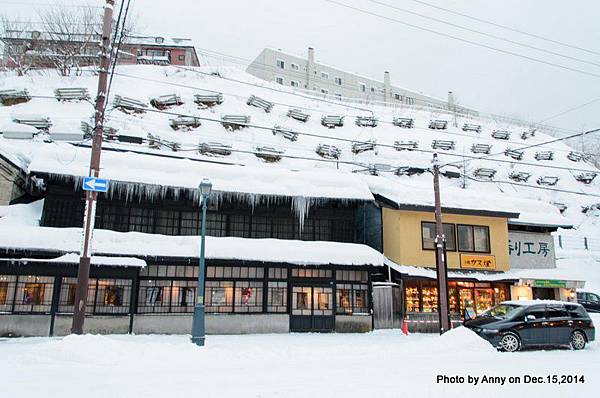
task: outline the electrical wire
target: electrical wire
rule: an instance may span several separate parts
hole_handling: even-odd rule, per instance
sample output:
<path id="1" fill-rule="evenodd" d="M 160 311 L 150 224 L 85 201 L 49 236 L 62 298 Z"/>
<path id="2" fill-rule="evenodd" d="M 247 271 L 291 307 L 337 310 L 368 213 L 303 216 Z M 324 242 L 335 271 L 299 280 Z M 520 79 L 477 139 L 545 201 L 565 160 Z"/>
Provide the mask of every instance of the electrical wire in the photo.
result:
<path id="1" fill-rule="evenodd" d="M 549 165 L 542 165 L 533 163 L 519 162 L 501 159 L 490 159 L 486 157 L 481 157 L 461 154 L 443 153 L 433 150 L 428 150 L 415 148 L 409 150 L 415 152 L 419 152 L 431 154 L 437 153 L 446 156 L 461 157 L 460 161 L 447 163 L 443 165 L 450 165 L 455 163 L 459 163 L 472 160 L 479 160 L 528 166 L 565 170 L 597 173 L 597 170 L 583 169 Z M 223 120 L 177 112 L 131 106 L 129 108 L 145 112 L 150 112 L 164 114 L 172 116 L 195 118 L 201 120 L 222 123 Z M 295 133 L 302 136 L 306 136 L 355 144 L 367 144 L 371 141 L 364 141 L 340 137 L 336 137 L 296 130 L 291 130 Z M 553 139 L 549 141 L 530 145 L 525 148 L 532 147 L 541 146 L 549 143 L 562 141 L 566 139 L 570 139 L 584 133 L 579 133 L 572 136 Z M 257 125 L 249 123 L 244 125 L 246 127 L 255 128 L 261 130 L 266 130 L 272 132 L 273 127 Z M 390 148 L 397 149 L 395 145 L 376 143 L 378 147 Z M 499 156 L 505 152 L 494 154 Z M 592 132 L 600 131 L 599 129 Z"/>
<path id="2" fill-rule="evenodd" d="M 594 133 L 600 132 L 600 128 L 591 130 L 576 134 L 564 137 L 557 138 L 539 143 L 534 144 L 512 149 L 515 150 L 521 151 L 523 150 L 541 146 L 570 139 Z M 490 157 L 500 155 L 505 153 L 503 151 L 498 153 L 494 153 L 485 155 L 468 160 L 466 161 L 478 160 L 482 160 Z M 459 162 L 450 162 L 443 165 L 449 165 L 454 164 Z"/>
<path id="3" fill-rule="evenodd" d="M 487 24 L 504 29 L 524 35 L 536 38 L 545 41 L 578 50 L 596 55 L 600 55 L 600 52 L 573 45 L 536 34 L 527 32 L 491 21 L 487 20 L 439 6 L 420 0 L 410 0 L 410 1 L 447 12 L 456 15 L 464 17 L 478 22 Z"/>
<path id="4" fill-rule="evenodd" d="M 371 3 L 380 5 L 384 7 L 392 9 L 427 19 L 463 30 L 506 42 L 523 47 L 572 60 L 596 66 L 600 66 L 600 63 L 590 61 L 549 50 L 517 41 L 493 34 L 470 28 L 457 24 L 437 18 L 402 8 L 383 2 L 376 0 L 365 0 Z"/>
<path id="5" fill-rule="evenodd" d="M 449 34 L 406 22 L 401 20 L 356 7 L 333 0 L 323 0 L 323 1 L 364 14 L 373 16 L 382 19 L 400 24 L 437 35 L 449 38 L 476 46 L 484 48 L 504 54 L 513 56 L 525 59 L 550 66 L 593 77 L 600 78 L 600 74 L 587 71 L 563 65 L 526 55 L 507 50 L 502 49 L 489 45 Z"/>
<path id="6" fill-rule="evenodd" d="M 176 83 L 163 80 L 152 79 L 134 75 L 117 72 L 115 72 L 116 75 L 146 81 L 183 88 L 223 94 L 242 99 L 246 99 L 246 96 L 242 96 L 238 94 L 229 93 L 220 91 L 210 90 L 185 84 Z M 276 102 L 272 102 L 275 104 L 305 110 L 317 112 L 324 112 L 320 109 L 318 109 L 301 106 Z M 440 130 L 436 132 L 447 135 L 473 138 L 472 135 L 458 133 Z M 552 148 L 558 152 L 570 152 L 572 151 L 560 148 Z M 394 121 L 382 120 L 378 119 L 379 122 L 393 125 Z M 483 140 L 494 143 L 498 142 L 492 138 L 484 137 Z M 505 142 L 512 144 L 519 145 L 522 143 L 509 140 Z M 356 117 L 361 115 L 344 114 L 340 116 L 351 117 Z M 263 88 L 270 89 L 267 86 Z M 212 77 L 216 76 L 210 75 Z"/>

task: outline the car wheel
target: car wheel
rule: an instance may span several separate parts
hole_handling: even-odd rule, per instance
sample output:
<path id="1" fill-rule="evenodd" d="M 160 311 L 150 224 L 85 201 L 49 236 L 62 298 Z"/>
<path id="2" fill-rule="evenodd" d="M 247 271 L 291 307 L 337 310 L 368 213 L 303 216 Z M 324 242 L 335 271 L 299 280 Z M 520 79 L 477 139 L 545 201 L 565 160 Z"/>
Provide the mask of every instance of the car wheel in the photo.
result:
<path id="1" fill-rule="evenodd" d="M 571 341 L 570 339 L 571 347 L 575 350 L 580 350 L 585 348 L 586 344 L 586 339 L 584 334 L 580 331 L 574 331 L 571 336 Z"/>
<path id="2" fill-rule="evenodd" d="M 503 351 L 512 352 L 518 351 L 521 347 L 521 343 L 520 339 L 516 334 L 512 333 L 507 333 L 500 339 L 499 346 Z"/>

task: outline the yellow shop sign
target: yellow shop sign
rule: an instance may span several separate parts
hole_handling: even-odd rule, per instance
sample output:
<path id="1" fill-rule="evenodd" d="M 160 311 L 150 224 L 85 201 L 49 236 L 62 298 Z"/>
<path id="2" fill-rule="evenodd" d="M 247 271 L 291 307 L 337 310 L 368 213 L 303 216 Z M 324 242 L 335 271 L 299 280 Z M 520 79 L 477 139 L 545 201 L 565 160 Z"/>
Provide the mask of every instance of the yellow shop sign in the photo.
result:
<path id="1" fill-rule="evenodd" d="M 466 269 L 476 269 L 491 270 L 495 270 L 495 256 L 491 255 L 479 255 L 461 254 L 461 268 Z"/>

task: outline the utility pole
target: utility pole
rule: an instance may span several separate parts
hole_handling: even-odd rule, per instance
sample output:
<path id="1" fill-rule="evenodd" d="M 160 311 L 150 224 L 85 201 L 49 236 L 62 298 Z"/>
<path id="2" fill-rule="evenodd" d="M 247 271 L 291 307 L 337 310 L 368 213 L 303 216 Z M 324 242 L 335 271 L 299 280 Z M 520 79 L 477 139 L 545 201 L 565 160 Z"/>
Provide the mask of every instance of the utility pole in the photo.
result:
<path id="1" fill-rule="evenodd" d="M 439 184 L 439 164 L 436 152 L 433 156 L 433 176 L 435 204 L 436 238 L 435 237 L 436 253 L 436 270 L 437 280 L 438 302 L 438 307 L 440 335 L 451 329 L 449 310 L 447 266 L 446 259 L 446 247 L 445 237 L 443 232 L 442 215 Z"/>
<path id="2" fill-rule="evenodd" d="M 114 0 L 106 0 L 104 11 L 98 88 L 95 106 L 95 124 L 92 132 L 93 136 L 89 175 L 91 177 L 98 177 L 100 170 L 100 160 L 103 132 L 104 115 L 106 103 L 106 94 L 108 82 L 108 74 L 111 58 L 110 39 L 112 27 Z M 83 242 L 78 271 L 74 307 L 74 311 L 71 332 L 75 334 L 82 334 L 85 315 L 88 289 L 91 258 L 91 243 L 96 211 L 97 191 L 86 191 L 86 199 L 83 226 Z"/>

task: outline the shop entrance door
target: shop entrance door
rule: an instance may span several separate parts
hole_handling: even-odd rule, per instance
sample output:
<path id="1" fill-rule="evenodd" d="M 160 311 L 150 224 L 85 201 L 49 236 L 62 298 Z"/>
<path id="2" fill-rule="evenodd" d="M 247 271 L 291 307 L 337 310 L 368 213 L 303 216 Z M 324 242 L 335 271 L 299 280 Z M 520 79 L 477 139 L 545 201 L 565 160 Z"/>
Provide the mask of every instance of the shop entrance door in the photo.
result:
<path id="1" fill-rule="evenodd" d="M 335 326 L 335 319 L 333 311 L 333 288 L 325 285 L 296 286 L 292 286 L 290 329 L 293 332 L 330 332 L 334 330 Z"/>

